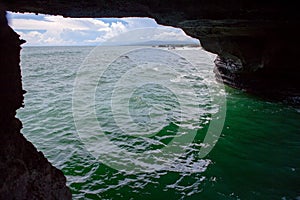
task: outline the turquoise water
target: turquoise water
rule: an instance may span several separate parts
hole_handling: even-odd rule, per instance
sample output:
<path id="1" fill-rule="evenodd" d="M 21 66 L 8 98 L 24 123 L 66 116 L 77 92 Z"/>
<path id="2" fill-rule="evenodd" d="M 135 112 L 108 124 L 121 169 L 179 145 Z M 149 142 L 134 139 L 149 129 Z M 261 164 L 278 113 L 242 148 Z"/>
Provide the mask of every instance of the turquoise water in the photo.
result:
<path id="1" fill-rule="evenodd" d="M 224 125 L 216 144 L 210 153 L 202 158 L 197 154 L 207 131 L 212 123 L 214 114 L 221 112 L 220 105 L 210 98 L 213 92 L 218 100 L 225 96 L 221 88 L 214 88 L 213 64 L 202 50 L 181 49 L 172 51 L 182 56 L 175 56 L 162 50 L 142 50 L 138 53 L 130 51 L 130 47 L 113 47 L 99 48 L 91 55 L 92 47 L 25 47 L 22 51 L 21 62 L 24 88 L 27 92 L 25 96 L 25 108 L 18 111 L 18 116 L 23 123 L 22 133 L 49 159 L 52 164 L 63 171 L 67 178 L 67 184 L 71 188 L 74 199 L 300 199 L 300 110 L 278 103 L 267 102 L 233 89 L 225 87 L 226 92 L 226 113 Z M 100 132 L 91 121 L 90 112 L 93 106 L 98 125 L 106 137 L 123 150 L 140 155 L 151 156 L 151 150 L 160 150 L 167 146 L 173 146 L 172 140 L 178 135 L 197 134 L 188 145 L 173 143 L 180 149 L 186 149 L 185 153 L 178 155 L 171 151 L 163 154 L 163 160 L 176 160 L 165 165 L 164 161 L 157 169 L 158 158 L 149 163 L 145 160 L 133 160 L 128 157 L 118 157 L 118 151 L 112 151 L 105 145 L 101 152 L 96 144 L 102 144 L 103 138 L 95 138 Z M 84 88 L 79 92 L 83 98 L 80 122 L 76 122 L 76 113 L 74 116 L 74 94 L 76 94 L 76 80 L 81 76 L 83 81 L 80 85 L 90 85 L 89 71 L 79 71 L 84 64 L 89 67 L 97 78 L 101 70 L 93 62 L 102 65 L 113 60 L 109 68 L 97 79 L 94 93 L 95 105 L 88 104 L 89 96 L 85 96 Z M 196 105 L 189 89 L 179 84 L 177 88 L 167 87 L 163 81 L 172 76 L 172 71 L 161 71 L 163 65 L 175 66 L 180 77 L 172 77 L 174 85 L 178 83 L 190 84 L 196 94 Z M 123 112 L 124 104 L 120 98 L 130 92 L 125 89 L 137 86 L 128 97 L 128 112 L 131 119 L 127 124 L 128 116 Z M 141 71 L 132 71 L 132 62 L 137 60 L 148 61 L 140 64 L 146 67 Z M 92 137 L 85 140 L 77 123 L 81 123 Z M 154 60 L 159 60 L 160 65 L 147 68 L 146 64 Z M 134 171 L 135 168 L 146 164 L 151 170 Z M 117 167 L 128 167 L 131 161 L 138 166 L 122 171 Z M 154 79 L 148 80 L 146 86 L 137 84 L 147 79 L 150 73 Z M 119 84 L 117 90 L 121 96 L 111 99 L 117 89 L 112 83 Z M 180 104 L 186 105 L 185 110 L 180 110 Z M 130 52 L 123 56 L 118 56 L 121 52 Z M 112 105 L 123 105 L 120 109 Z M 197 73 L 192 70 L 197 67 Z M 137 154 L 144 151 L 147 154 Z M 110 156 L 104 154 L 106 150 Z M 185 97 L 182 101 L 180 95 Z M 146 133 L 150 135 L 140 135 Z"/>

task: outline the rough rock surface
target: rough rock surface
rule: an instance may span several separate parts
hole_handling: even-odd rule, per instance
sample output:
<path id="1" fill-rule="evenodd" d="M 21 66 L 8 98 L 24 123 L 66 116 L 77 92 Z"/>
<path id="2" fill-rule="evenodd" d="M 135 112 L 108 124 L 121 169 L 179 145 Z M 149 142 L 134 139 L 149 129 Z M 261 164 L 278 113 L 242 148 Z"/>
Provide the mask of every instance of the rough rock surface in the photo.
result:
<path id="1" fill-rule="evenodd" d="M 219 55 L 218 59 L 215 61 L 216 65 L 215 71 L 217 79 L 233 87 L 238 88 L 273 99 L 284 100 L 300 104 L 297 100 L 300 93 L 300 81 L 297 77 L 300 71 L 300 64 L 297 60 L 300 28 L 300 15 L 296 1 L 266 0 L 177 0 L 170 1 L 146 0 L 137 1 L 133 0 L 89 0 L 85 1 L 79 0 L 69 1 L 46 0 L 18 1 L 4 0 L 7 9 L 13 11 L 42 13 L 58 15 L 69 17 L 124 17 L 128 16 L 151 17 L 156 19 L 158 23 L 182 28 L 186 33 L 200 40 L 203 48 Z"/>
<path id="2" fill-rule="evenodd" d="M 31 143 L 27 141 L 21 133 L 22 123 L 15 117 L 17 109 L 23 105 L 23 96 L 24 92 L 22 88 L 21 77 L 21 71 L 19 66 L 21 45 L 24 41 L 19 39 L 19 35 L 17 34 L 8 26 L 4 10 L 0 8 L 0 138 L 0 199 L 6 200 L 13 199 L 71 199 L 71 193 L 69 189 L 66 185 L 66 179 L 61 171 L 52 166 L 47 160 L 42 153 L 38 151 Z"/>
<path id="3" fill-rule="evenodd" d="M 122 17 L 131 16 L 155 18 L 158 23 L 182 28 L 188 34 L 199 39 L 206 50 L 218 54 L 215 71 L 217 79 L 231 86 L 269 97 L 273 99 L 285 100 L 299 104 L 300 84 L 299 74 L 300 70 L 300 63 L 297 59 L 298 54 L 300 15 L 296 1 L 270 0 L 177 0 L 170 1 L 164 0 L 85 0 L 76 0 L 72 1 L 66 0 L 1 0 L 7 10 L 18 12 L 29 12 L 62 15 L 68 17 Z M 21 122 L 15 118 L 16 110 L 22 106 L 23 96 L 19 63 L 20 46 L 22 42 L 14 31 L 8 27 L 4 12 L 0 9 L 0 150 L 0 199 L 71 199 L 71 194 L 65 184 L 66 180 L 62 173 L 56 169 L 20 134 Z"/>

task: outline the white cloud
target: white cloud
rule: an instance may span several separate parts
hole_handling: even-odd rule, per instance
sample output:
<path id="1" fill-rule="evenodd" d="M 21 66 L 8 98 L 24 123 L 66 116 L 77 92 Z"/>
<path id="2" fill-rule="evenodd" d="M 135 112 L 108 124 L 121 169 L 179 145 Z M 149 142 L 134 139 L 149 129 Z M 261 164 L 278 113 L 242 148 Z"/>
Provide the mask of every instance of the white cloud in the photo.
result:
<path id="1" fill-rule="evenodd" d="M 57 30 L 63 30 L 61 29 L 67 28 L 73 30 L 82 30 L 97 29 L 101 29 L 109 27 L 109 24 L 103 22 L 95 19 L 87 18 L 86 19 L 80 18 L 65 18 L 61 16 L 45 16 L 45 21 L 33 19 L 12 19 L 10 25 L 14 28 L 28 30 L 36 29 Z"/>
<path id="2" fill-rule="evenodd" d="M 8 16 L 10 22 L 10 26 L 18 32 L 21 36 L 21 37 L 27 41 L 26 45 L 97 45 L 107 41 L 111 41 L 113 37 L 115 41 L 124 42 L 124 40 L 128 40 L 128 42 L 151 40 L 171 40 L 191 40 L 191 38 L 185 35 L 181 29 L 176 29 L 172 27 L 165 27 L 157 24 L 154 19 L 146 18 L 118 18 L 104 19 L 82 18 L 65 18 L 61 16 L 57 16 L 41 15 L 9 13 Z M 149 28 L 155 29 L 159 29 L 159 31 L 150 30 Z M 127 35 L 123 33 L 129 33 Z"/>
<path id="3" fill-rule="evenodd" d="M 156 40 L 174 40 L 172 41 L 177 40 L 182 41 L 187 39 L 187 37 L 184 33 L 183 31 L 178 32 L 166 31 L 164 32 L 163 32 L 153 35 L 153 39 Z"/>
<path id="4" fill-rule="evenodd" d="M 161 25 L 158 25 L 154 19 L 148 18 L 141 18 L 133 17 L 129 17 L 127 18 L 123 18 L 121 19 L 127 23 L 128 30 L 129 29 L 143 28 L 148 27 L 158 27 Z"/>
<path id="5" fill-rule="evenodd" d="M 33 45 L 39 45 L 43 39 L 43 34 L 36 31 L 31 31 L 27 33 L 23 33 L 17 32 L 21 35 L 22 33 L 22 38 L 26 38 L 26 41 Z"/>

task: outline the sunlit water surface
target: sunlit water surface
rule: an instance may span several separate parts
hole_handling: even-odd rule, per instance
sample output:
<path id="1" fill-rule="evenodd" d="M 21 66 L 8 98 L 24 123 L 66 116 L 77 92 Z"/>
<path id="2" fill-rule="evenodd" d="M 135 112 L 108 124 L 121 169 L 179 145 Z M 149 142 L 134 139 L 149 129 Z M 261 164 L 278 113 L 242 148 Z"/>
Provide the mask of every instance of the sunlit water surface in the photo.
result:
<path id="1" fill-rule="evenodd" d="M 135 53 L 119 57 L 120 52 L 130 52 L 131 47 L 97 47 L 95 64 L 100 65 L 108 60 L 114 60 L 108 71 L 101 75 L 94 93 L 95 105 L 86 104 L 87 116 L 81 123 L 89 125 L 88 111 L 93 107 L 100 127 L 106 137 L 121 149 L 135 153 L 159 150 L 169 145 L 175 135 L 197 133 L 189 145 L 178 146 L 186 151 L 177 158 L 174 165 L 161 167 L 162 169 L 129 173 L 125 171 L 110 168 L 109 161 L 119 166 L 136 161 L 112 155 L 106 163 L 101 161 L 101 151 L 98 159 L 94 149 L 81 140 L 75 125 L 72 107 L 75 81 L 76 76 L 85 76 L 84 73 L 77 75 L 80 68 L 91 51 L 95 47 L 25 47 L 22 51 L 21 62 L 24 88 L 27 92 L 25 96 L 25 108 L 18 110 L 18 116 L 23 123 L 22 133 L 47 157 L 52 164 L 63 171 L 67 178 L 67 184 L 71 188 L 74 199 L 224 199 L 300 199 L 300 113 L 297 109 L 278 103 L 272 103 L 258 99 L 236 90 L 226 87 L 226 118 L 220 137 L 212 151 L 204 158 L 199 157 L 198 153 L 213 116 L 220 111 L 219 105 L 211 99 L 212 92 L 224 97 L 225 91 L 214 91 L 214 81 L 212 57 L 201 49 L 160 50 L 142 50 L 148 58 L 137 57 Z M 197 95 L 197 104 L 188 101 L 194 99 L 184 88 L 180 90 L 186 98 L 186 110 L 180 110 L 179 95 L 173 90 L 155 82 L 151 82 L 135 89 L 130 96 L 127 109 L 133 123 L 121 123 L 129 118 L 121 114 L 117 117 L 110 109 L 110 98 L 113 94 L 114 85 L 126 72 L 131 71 L 129 59 L 149 60 L 149 56 L 156 59 L 155 53 L 169 51 L 164 57 L 167 61 L 159 60 L 160 63 L 180 68 L 191 64 L 198 71 L 187 77 L 184 71 L 172 80 L 175 84 L 179 77 L 192 83 Z M 147 74 L 161 71 L 159 66 L 153 68 L 154 72 L 147 72 L 143 75 L 139 75 L 126 81 L 122 80 L 122 86 L 115 103 L 128 93 L 126 89 L 147 78 Z M 92 124 L 87 128 L 90 133 L 97 135 L 98 128 Z M 152 134 L 139 137 L 125 133 L 143 134 L 150 131 Z M 168 78 L 168 73 L 160 73 L 157 80 Z M 180 55 L 171 60 L 174 52 Z M 165 157 L 173 160 L 172 153 Z M 195 109 L 199 115 L 195 120 Z M 96 138 L 93 142 L 99 142 Z"/>

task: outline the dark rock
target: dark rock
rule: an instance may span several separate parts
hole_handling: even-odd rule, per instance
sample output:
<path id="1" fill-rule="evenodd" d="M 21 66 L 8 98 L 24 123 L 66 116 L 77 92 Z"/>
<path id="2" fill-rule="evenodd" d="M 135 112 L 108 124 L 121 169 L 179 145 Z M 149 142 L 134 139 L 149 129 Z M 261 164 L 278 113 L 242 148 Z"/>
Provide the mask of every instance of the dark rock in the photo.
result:
<path id="1" fill-rule="evenodd" d="M 198 25 L 187 30 L 191 35 L 201 35 L 201 43 L 204 48 L 219 55 L 215 62 L 216 66 L 215 70 L 216 74 L 217 80 L 222 81 L 226 84 L 269 99 L 284 101 L 294 104 L 300 104 L 297 98 L 300 94 L 300 80 L 297 78 L 300 71 L 300 63 L 296 61 L 300 40 L 298 36 L 300 32 L 297 27 L 299 27 L 299 22 L 284 21 L 269 21 L 265 22 L 261 20 L 244 21 L 240 23 L 226 20 L 222 23 L 220 20 L 216 22 L 211 20 L 206 20 L 206 22 L 202 22 L 205 26 Z"/>
<path id="2" fill-rule="evenodd" d="M 266 0 L 193 0 L 156 1 L 142 0 L 138 1 L 132 0 L 112 0 L 108 1 L 100 0 L 76 0 L 72 1 L 62 0 L 34 0 L 30 1 L 18 0 L 1 0 L 7 10 L 19 12 L 31 12 L 65 16 L 70 17 L 126 17 L 131 16 L 155 18 L 158 23 L 182 28 L 188 34 L 200 40 L 203 47 L 209 51 L 218 54 L 215 71 L 217 80 L 222 81 L 231 86 L 274 99 L 300 104 L 300 79 L 298 78 L 300 70 L 300 64 L 297 60 L 300 42 L 299 35 L 300 14 L 296 1 Z M 0 110 L 0 134 L 1 138 L 0 159 L 0 199 L 24 198 L 33 199 L 70 199 L 71 195 L 65 184 L 65 179 L 62 173 L 56 169 L 20 134 L 21 122 L 15 118 L 16 110 L 23 105 L 23 92 L 21 82 L 21 76 L 19 64 L 20 58 L 20 46 L 23 41 L 19 37 L 7 24 L 5 14 L 1 9 L 0 14 Z"/>
<path id="3" fill-rule="evenodd" d="M 155 1 L 143 0 L 139 1 L 129 0 L 116 0 L 106 1 L 102 0 L 74 1 L 54 1 L 46 0 L 18 1 L 4 0 L 7 9 L 12 11 L 41 13 L 66 16 L 71 17 L 124 17 L 129 16 L 150 17 L 154 18 L 161 24 L 174 26 L 182 28 L 186 33 L 196 38 L 200 39 L 203 48 L 219 55 L 219 60 L 216 61 L 216 70 L 221 73 L 216 75 L 218 80 L 223 80 L 228 85 L 271 98 L 283 100 L 293 99 L 299 95 L 300 89 L 300 85 L 297 76 L 300 71 L 300 62 L 294 61 L 298 54 L 300 15 L 295 2 L 275 0 L 271 1 L 267 0 L 176 0 L 171 2 L 167 1 Z"/>
<path id="4" fill-rule="evenodd" d="M 19 35 L 8 26 L 4 10 L 0 8 L 0 96 L 0 183 L 0 199 L 6 200 L 13 199 L 71 199 L 71 193 L 69 189 L 66 185 L 66 179 L 61 171 L 52 166 L 47 160 L 42 153 L 38 151 L 31 143 L 26 140 L 20 132 L 22 125 L 21 121 L 15 118 L 16 110 L 23 106 L 23 95 L 25 92 L 22 88 L 21 75 L 20 65 L 19 67 L 21 44 L 26 41 L 19 39 Z"/>

